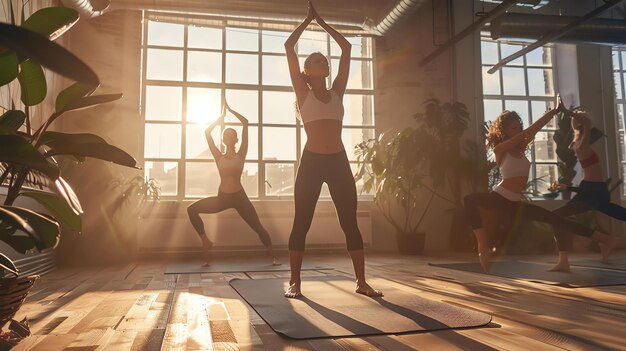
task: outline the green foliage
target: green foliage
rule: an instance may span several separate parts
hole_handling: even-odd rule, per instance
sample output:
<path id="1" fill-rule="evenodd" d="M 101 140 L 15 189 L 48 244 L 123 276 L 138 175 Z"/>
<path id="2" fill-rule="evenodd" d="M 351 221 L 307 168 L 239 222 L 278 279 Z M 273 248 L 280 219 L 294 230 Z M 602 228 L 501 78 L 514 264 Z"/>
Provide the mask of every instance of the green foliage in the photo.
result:
<path id="1" fill-rule="evenodd" d="M 0 117 L 0 183 L 8 188 L 6 198 L 0 209 L 0 239 L 20 253 L 56 247 L 60 236 L 59 222 L 73 231 L 80 231 L 82 207 L 72 188 L 62 177 L 57 158 L 63 155 L 82 162 L 88 157 L 111 162 L 129 167 L 137 168 L 135 159 L 121 149 L 109 144 L 102 138 L 94 134 L 83 133 L 73 134 L 49 131 L 51 124 L 67 112 L 79 110 L 118 100 L 123 94 L 93 95 L 100 83 L 96 74 L 81 60 L 64 48 L 53 41 L 78 22 L 79 14 L 74 10 L 62 7 L 52 7 L 39 10 L 26 19 L 22 18 L 22 26 L 17 26 L 11 9 L 11 24 L 0 23 L 0 87 L 12 83 L 19 84 L 23 109 L 3 107 L 5 111 Z M 55 111 L 35 130 L 31 124 L 29 107 L 39 105 L 46 97 L 48 89 L 43 67 L 66 77 L 75 82 L 58 94 L 55 104 Z M 23 189 L 25 178 L 33 173 L 49 178 L 57 193 L 42 192 Z M 28 197 L 45 207 L 50 216 L 12 205 L 19 196 Z M 1 270 L 17 275 L 16 267 L 6 256 L 2 255 L 0 260 Z"/>

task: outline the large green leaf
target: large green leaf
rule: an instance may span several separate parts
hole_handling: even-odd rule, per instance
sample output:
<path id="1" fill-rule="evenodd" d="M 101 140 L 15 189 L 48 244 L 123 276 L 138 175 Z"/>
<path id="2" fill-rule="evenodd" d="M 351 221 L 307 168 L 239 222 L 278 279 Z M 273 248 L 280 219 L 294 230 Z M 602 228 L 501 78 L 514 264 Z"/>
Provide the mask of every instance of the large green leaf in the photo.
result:
<path id="1" fill-rule="evenodd" d="M 18 270 L 17 268 L 11 259 L 5 255 L 1 253 L 0 254 L 0 268 L 10 272 L 11 273 L 15 275 L 18 275 Z"/>
<path id="2" fill-rule="evenodd" d="M 41 66 L 31 60 L 26 60 L 20 64 L 20 71 L 18 75 L 18 79 L 20 83 L 21 91 L 21 101 L 27 106 L 33 106 L 38 104 L 45 99 L 47 92 L 47 86 L 45 76 Z"/>
<path id="3" fill-rule="evenodd" d="M 57 96 L 55 106 L 55 111 L 62 111 L 68 103 L 77 99 L 82 98 L 89 95 L 94 92 L 97 86 L 88 85 L 78 82 L 71 85 L 60 92 Z"/>
<path id="4" fill-rule="evenodd" d="M 2 237 L 8 233 L 9 229 L 7 228 L 17 228 L 25 232 L 30 233 L 34 232 L 33 228 L 22 218 L 16 213 L 6 206 L 0 206 L 0 221 L 3 225 L 0 228 L 0 237 Z M 14 231 L 10 231 L 11 234 Z"/>
<path id="5" fill-rule="evenodd" d="M 33 228 L 33 232 L 26 232 L 34 240 L 36 248 L 40 251 L 49 248 L 54 248 L 58 243 L 60 232 L 58 223 L 43 215 L 27 209 L 19 207 L 6 206 L 3 208 L 15 213 L 21 217 Z"/>
<path id="6" fill-rule="evenodd" d="M 37 248 L 33 239 L 29 236 L 25 234 L 18 234 L 12 235 L 7 237 L 2 240 L 3 241 L 17 252 L 24 254 L 28 253 L 27 252 Z"/>
<path id="7" fill-rule="evenodd" d="M 96 86 L 100 84 L 97 75 L 80 59 L 63 47 L 29 30 L 8 24 L 4 23 L 0 23 L 0 44 L 16 53 L 21 57 L 30 58 L 41 65 L 50 69 L 72 80 L 85 83 L 89 85 Z"/>
<path id="8" fill-rule="evenodd" d="M 5 127 L 11 130 L 16 131 L 22 126 L 25 120 L 26 116 L 24 112 L 20 110 L 7 110 L 4 114 L 0 116 L 0 126 Z"/>
<path id="9" fill-rule="evenodd" d="M 32 14 L 22 25 L 22 27 L 30 30 L 52 41 L 53 40 L 60 36 L 74 25 L 79 19 L 79 13 L 72 9 L 65 7 L 48 7 L 39 10 Z"/>
<path id="10" fill-rule="evenodd" d="M 72 230 L 77 231 L 81 231 L 81 218 L 78 212 L 73 209 L 64 198 L 55 194 L 39 191 L 25 191 L 20 193 L 20 195 L 32 198 L 44 206 L 53 217 Z"/>
<path id="11" fill-rule="evenodd" d="M 114 101 L 122 98 L 123 94 L 119 93 L 114 94 L 110 94 L 90 96 L 85 97 L 71 101 L 64 107 L 63 112 L 82 109 L 97 105 Z"/>
<path id="12" fill-rule="evenodd" d="M 0 54 L 0 86 L 4 86 L 12 81 L 17 77 L 19 70 L 19 61 L 16 54 L 13 52 L 7 51 Z"/>
<path id="13" fill-rule="evenodd" d="M 53 147 L 45 153 L 46 157 L 57 155 L 67 155 L 89 157 L 111 162 L 128 167 L 137 168 L 135 159 L 124 151 L 112 145 L 99 143 L 83 143 L 79 144 L 73 143 L 62 143 L 55 143 Z"/>
<path id="14" fill-rule="evenodd" d="M 56 144 L 70 143 L 75 144 L 93 143 L 97 143 L 108 144 L 104 139 L 97 135 L 89 133 L 78 133 L 74 134 L 52 131 L 45 131 L 41 137 L 40 142 L 41 145 L 46 145 L 52 147 Z"/>
<path id="15" fill-rule="evenodd" d="M 79 200 L 75 193 L 69 184 L 61 177 L 60 177 L 55 181 L 55 185 L 58 191 L 65 200 L 72 208 L 74 212 L 79 213 L 83 213 L 83 211 Z"/>
<path id="16" fill-rule="evenodd" d="M 38 170 L 47 175 L 50 179 L 54 180 L 58 178 L 60 172 L 57 166 L 47 161 L 45 157 L 27 141 L 23 138 L 17 135 L 0 135 L 0 162 L 4 162 L 21 165 Z"/>

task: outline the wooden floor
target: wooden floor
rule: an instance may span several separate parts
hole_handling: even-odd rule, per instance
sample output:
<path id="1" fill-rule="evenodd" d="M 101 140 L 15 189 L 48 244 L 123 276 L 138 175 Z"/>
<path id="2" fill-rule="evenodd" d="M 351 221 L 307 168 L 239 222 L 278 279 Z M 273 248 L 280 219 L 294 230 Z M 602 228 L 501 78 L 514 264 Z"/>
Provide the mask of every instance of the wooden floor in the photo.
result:
<path id="1" fill-rule="evenodd" d="M 412 334 L 296 341 L 286 339 L 276 334 L 241 298 L 228 284 L 229 278 L 253 279 L 288 276 L 288 272 L 266 273 L 217 273 L 164 275 L 166 262 L 141 262 L 124 266 L 57 270 L 38 281 L 16 319 L 26 316 L 30 319 L 33 333 L 13 350 L 281 350 L 339 351 L 412 350 L 626 350 L 626 286 L 572 289 L 427 266 L 428 261 L 446 261 L 441 258 L 369 255 L 367 265 L 368 275 L 393 280 L 423 297 L 485 312 L 494 316 L 489 327 Z M 347 255 L 306 257 L 331 266 L 335 270 L 305 271 L 303 275 L 344 275 L 352 271 Z"/>

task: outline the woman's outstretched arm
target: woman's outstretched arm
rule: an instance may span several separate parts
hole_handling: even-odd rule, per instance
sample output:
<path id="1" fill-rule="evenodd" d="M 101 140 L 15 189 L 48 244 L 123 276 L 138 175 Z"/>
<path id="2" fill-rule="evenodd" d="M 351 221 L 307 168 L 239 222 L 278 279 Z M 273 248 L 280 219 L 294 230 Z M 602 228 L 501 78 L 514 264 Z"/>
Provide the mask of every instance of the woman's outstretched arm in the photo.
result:
<path id="1" fill-rule="evenodd" d="M 242 124 L 242 128 L 241 143 L 239 149 L 237 153 L 241 160 L 245 160 L 247 155 L 248 147 L 248 126 L 249 122 L 245 117 L 236 111 L 230 108 L 226 101 L 225 104 L 226 110 L 231 112 Z"/>
<path id="2" fill-rule="evenodd" d="M 309 7 L 313 12 L 314 18 L 319 25 L 334 39 L 341 49 L 341 55 L 337 75 L 333 81 L 332 88 L 340 97 L 343 97 L 347 84 L 349 73 L 351 54 L 351 44 L 343 35 L 327 24 L 317 12 L 309 0 Z"/>
<path id="3" fill-rule="evenodd" d="M 223 108 L 223 111 L 219 118 L 218 118 L 210 125 L 205 130 L 205 136 L 211 153 L 216 162 L 217 160 L 222 157 L 222 153 L 216 145 L 211 134 L 214 128 L 221 123 L 224 117 L 226 112 L 226 108 Z"/>
<path id="4" fill-rule="evenodd" d="M 295 29 L 284 43 L 287 59 L 289 71 L 292 83 L 299 105 L 300 105 L 308 92 L 308 88 L 305 80 L 302 75 L 297 54 L 295 50 L 295 46 L 303 32 L 313 19 L 313 15 L 310 6 L 307 16 L 299 26 Z"/>

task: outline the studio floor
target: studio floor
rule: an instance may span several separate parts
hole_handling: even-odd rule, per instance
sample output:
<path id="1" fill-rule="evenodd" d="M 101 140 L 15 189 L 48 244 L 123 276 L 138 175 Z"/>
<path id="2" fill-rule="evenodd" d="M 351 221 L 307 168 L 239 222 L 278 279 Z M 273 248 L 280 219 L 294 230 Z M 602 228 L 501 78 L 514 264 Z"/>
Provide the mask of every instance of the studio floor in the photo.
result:
<path id="1" fill-rule="evenodd" d="M 228 283 L 232 278 L 249 279 L 288 277 L 289 271 L 261 272 L 165 274 L 166 267 L 171 261 L 143 261 L 121 266 L 58 269 L 39 279 L 15 319 L 27 316 L 31 323 L 32 336 L 22 341 L 14 350 L 263 350 L 357 351 L 396 350 L 623 350 L 626 343 L 626 285 L 577 288 L 570 288 L 519 279 L 513 279 L 430 266 L 428 262 L 475 261 L 474 255 L 404 256 L 367 255 L 367 273 L 369 277 L 385 279 L 399 288 L 425 298 L 492 315 L 492 322 L 483 327 L 391 335 L 295 340 L 278 335 L 242 298 Z M 347 254 L 330 255 L 308 255 L 305 259 L 333 269 L 303 270 L 303 278 L 327 275 L 351 276 L 352 270 Z M 549 262 L 551 257 L 538 256 L 517 258 L 543 264 Z M 620 251 L 612 257 L 617 260 L 626 259 L 626 252 Z M 572 256 L 572 261 L 597 257 L 589 255 Z"/>

